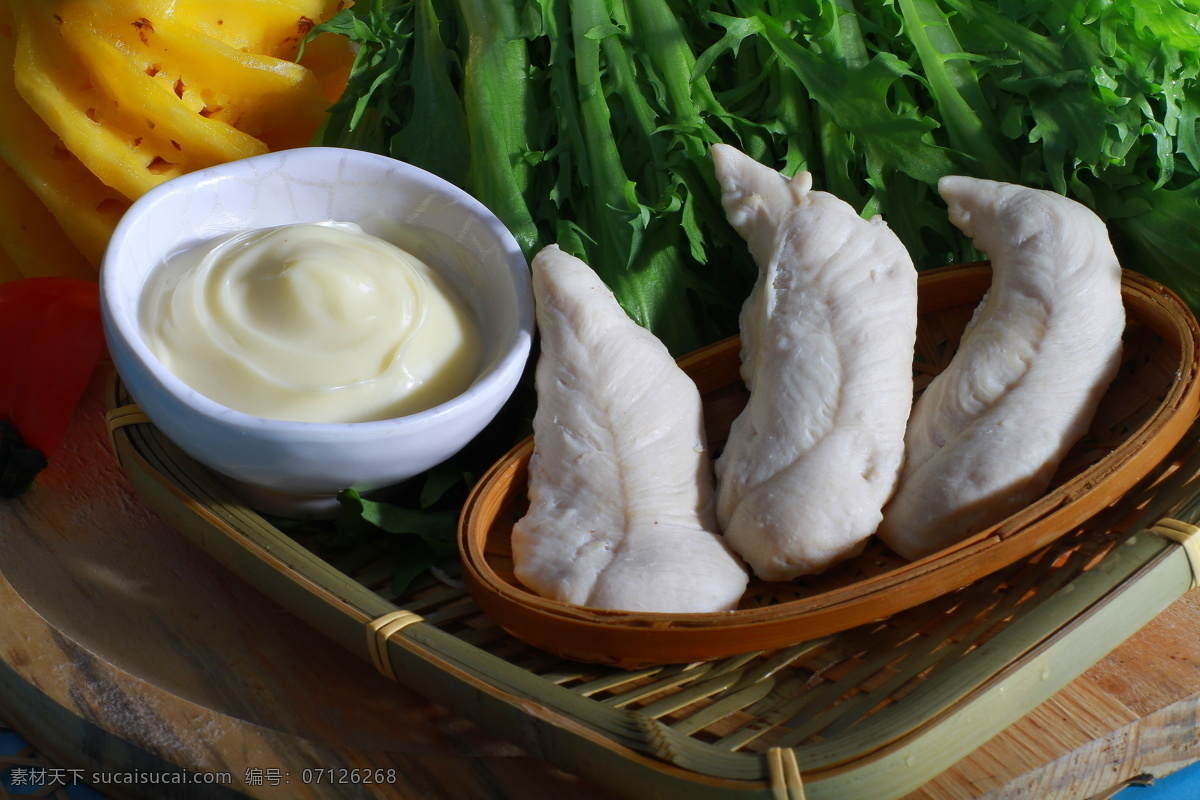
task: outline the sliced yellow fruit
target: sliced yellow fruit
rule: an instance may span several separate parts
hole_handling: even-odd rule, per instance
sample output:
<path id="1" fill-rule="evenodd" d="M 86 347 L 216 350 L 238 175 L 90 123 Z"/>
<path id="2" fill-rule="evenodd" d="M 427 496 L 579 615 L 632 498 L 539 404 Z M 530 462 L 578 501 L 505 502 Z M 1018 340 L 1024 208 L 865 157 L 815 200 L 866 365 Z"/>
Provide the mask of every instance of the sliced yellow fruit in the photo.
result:
<path id="1" fill-rule="evenodd" d="M 105 247 L 117 222 L 129 204 L 128 200 L 115 190 L 105 185 L 81 163 L 18 94 L 11 71 L 0 69 L 0 138 L 0 156 L 20 177 L 23 184 L 35 193 L 58 221 L 67 237 L 94 267 L 98 267 Z M 0 2 L 0 63 L 12 63 L 15 49 L 8 7 Z"/>
<path id="2" fill-rule="evenodd" d="M 347 4 L 344 0 L 0 0 L 0 63 L 14 68 L 0 70 L 0 188 L 5 194 L 0 203 L 0 235 L 15 237 L 12 244 L 1 245 L 0 280 L 23 274 L 80 274 L 82 262 L 97 268 L 114 226 L 134 198 L 176 175 L 255 154 L 307 144 L 324 119 L 326 110 L 343 90 L 354 55 L 345 38 L 327 34 L 311 42 L 301 63 L 293 63 L 301 40 L 316 25 Z"/>
<path id="3" fill-rule="evenodd" d="M 347 38 L 336 34 L 326 32 L 320 34 L 309 42 L 299 63 L 313 72 L 325 97 L 331 104 L 337 100 L 345 90 L 355 54 L 352 46 Z"/>
<path id="4" fill-rule="evenodd" d="M 192 21 L 198 31 L 222 41 L 236 49 L 262 54 L 285 60 L 294 60 L 302 38 L 316 25 L 332 16 L 350 3 L 338 0 L 176 0 L 175 13 Z"/>
<path id="5" fill-rule="evenodd" d="M 96 279 L 97 271 L 65 235 L 62 227 L 50 211 L 7 163 L 0 162 L 0 247 L 20 277 L 58 276 Z M 0 281 L 5 280 L 7 269 L 0 264 Z"/>
<path id="6" fill-rule="evenodd" d="M 266 146 L 253 136 L 222 121 L 200 113 L 205 105 L 195 88 L 195 81 L 166 65 L 181 60 L 183 53 L 147 24 L 129 41 L 97 28 L 85 21 L 67 20 L 60 27 L 62 38 L 74 51 L 88 70 L 92 82 L 119 110 L 135 110 L 155 136 L 165 138 L 174 152 L 157 153 L 160 157 L 179 164 L 183 172 L 266 152 Z M 215 85 L 233 77 L 234 70 L 213 73 L 209 79 Z M 129 121 L 132 115 L 126 113 L 122 117 Z"/>
<path id="7" fill-rule="evenodd" d="M 98 62 L 87 53 L 97 49 L 95 42 L 104 41 L 129 59 L 128 73 L 136 73 L 141 82 L 156 83 L 160 94 L 175 107 L 181 119 L 185 116 L 214 128 L 223 125 L 260 140 L 271 150 L 307 145 L 330 103 L 313 71 L 302 65 L 256 53 L 244 52 L 197 31 L 192 20 L 184 18 L 177 10 L 149 20 L 139 14 L 149 13 L 146 1 L 112 2 L 103 26 L 94 22 L 85 27 L 66 22 L 63 26 L 65 36 L 92 66 Z M 338 70 L 342 66 L 327 58 L 320 66 Z M 183 142 L 187 134 L 181 131 L 175 141 Z M 121 88 L 114 86 L 108 90 L 115 95 Z M 126 96 L 126 103 L 137 101 Z M 348 71 L 349 61 L 341 71 Z"/>
<path id="8" fill-rule="evenodd" d="M 183 172 L 176 163 L 165 157 L 173 150 L 169 139 L 155 133 L 153 122 L 138 113 L 136 108 L 126 109 L 96 86 L 88 68 L 64 42 L 60 29 L 62 23 L 39 3 L 16 3 L 11 5 L 17 22 L 17 47 L 14 69 L 16 85 L 21 96 L 59 137 L 70 151 L 105 184 L 133 200 L 162 181 Z"/>
<path id="9" fill-rule="evenodd" d="M 105 183 L 132 199 L 176 175 L 263 152 L 308 144 L 330 102 L 313 71 L 290 61 L 238 49 L 206 34 L 184 4 L 167 0 L 13 0 L 10 4 L 17 22 L 16 84 L 21 95 L 76 156 Z M 255 15 L 264 8 L 295 27 L 296 8 L 280 2 L 238 2 L 239 16 L 229 15 L 230 29 L 254 27 L 244 21 L 253 19 L 262 30 L 273 31 L 280 23 L 263 24 Z M 321 64 L 341 65 L 327 58 Z"/>

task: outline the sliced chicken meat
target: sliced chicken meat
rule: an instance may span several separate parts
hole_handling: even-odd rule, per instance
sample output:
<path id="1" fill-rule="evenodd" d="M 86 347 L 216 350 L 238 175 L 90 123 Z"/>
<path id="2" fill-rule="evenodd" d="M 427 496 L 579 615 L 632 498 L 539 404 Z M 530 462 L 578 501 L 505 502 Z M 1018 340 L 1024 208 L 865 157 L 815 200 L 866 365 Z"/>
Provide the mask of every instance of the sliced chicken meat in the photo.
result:
<path id="1" fill-rule="evenodd" d="M 530 465 L 528 513 L 514 526 L 512 542 L 516 574 L 521 582 L 542 596 L 585 606 L 633 611 L 678 613 L 724 611 L 735 608 L 747 584 L 746 570 L 718 533 L 713 508 L 713 482 L 698 390 L 656 337 L 629 319 L 609 290 L 585 263 L 551 245 L 536 256 L 531 266 L 542 349 L 536 369 L 537 408 L 534 420 L 534 452 Z"/>
<path id="2" fill-rule="evenodd" d="M 858 554 L 881 520 L 881 509 L 895 488 L 903 454 L 903 435 L 913 395 L 912 367 L 916 324 L 916 272 L 906 249 L 880 218 L 865 220 L 838 197 L 811 189 L 811 175 L 802 172 L 789 179 L 728 146 L 716 145 L 712 151 L 726 215 L 748 245 L 761 273 L 741 313 L 742 375 L 750 391 L 748 405 L 733 424 L 725 449 L 715 464 L 718 482 L 718 516 L 727 540 L 763 580 L 784 580 L 825 570 L 834 563 Z"/>
<path id="3" fill-rule="evenodd" d="M 906 437 L 907 459 L 897 494 L 886 510 L 880 536 L 900 554 L 913 560 L 942 549 L 1007 517 L 1043 494 L 1067 451 L 1086 431 L 1103 394 L 1118 370 L 1125 319 L 1121 293 L 1121 271 L 1102 221 L 1085 206 L 1053 192 L 954 175 L 940 180 L 939 191 L 949 204 L 950 218 L 992 261 L 994 281 L 967 328 L 949 365 L 928 387 L 915 406 Z"/>

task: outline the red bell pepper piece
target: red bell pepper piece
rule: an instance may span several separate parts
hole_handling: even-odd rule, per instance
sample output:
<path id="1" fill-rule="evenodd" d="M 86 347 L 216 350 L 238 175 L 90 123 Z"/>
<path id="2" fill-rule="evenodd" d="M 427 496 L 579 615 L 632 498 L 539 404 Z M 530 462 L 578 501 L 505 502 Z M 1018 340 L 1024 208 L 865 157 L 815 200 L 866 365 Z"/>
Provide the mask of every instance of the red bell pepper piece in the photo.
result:
<path id="1" fill-rule="evenodd" d="M 99 303 L 98 284 L 88 280 L 57 277 L 34 277 L 0 284 L 0 420 L 11 422 L 25 443 L 49 459 L 59 447 L 68 425 L 104 349 Z"/>

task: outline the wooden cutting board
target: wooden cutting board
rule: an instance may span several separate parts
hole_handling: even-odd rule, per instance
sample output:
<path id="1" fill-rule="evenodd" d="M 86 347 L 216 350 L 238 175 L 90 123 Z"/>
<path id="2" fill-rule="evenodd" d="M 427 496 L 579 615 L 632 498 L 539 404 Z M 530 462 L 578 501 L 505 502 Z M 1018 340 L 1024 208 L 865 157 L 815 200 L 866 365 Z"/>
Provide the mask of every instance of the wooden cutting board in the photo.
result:
<path id="1" fill-rule="evenodd" d="M 613 795 L 526 755 L 471 723 L 384 678 L 238 579 L 173 530 L 138 500 L 113 460 L 104 436 L 102 392 L 111 367 L 97 374 L 62 449 L 29 493 L 0 507 L 0 715 L 60 767 L 95 772 L 191 776 L 192 784 L 172 786 L 172 798 L 409 798 L 422 800 L 492 798 L 608 800 Z M 1166 774 L 1200 759 L 1200 594 L 1193 592 L 1041 706 L 910 797 L 923 800 L 958 798 L 1104 798 L 1131 779 Z M 164 788 L 146 783 L 99 787 L 111 796 L 160 798 Z"/>

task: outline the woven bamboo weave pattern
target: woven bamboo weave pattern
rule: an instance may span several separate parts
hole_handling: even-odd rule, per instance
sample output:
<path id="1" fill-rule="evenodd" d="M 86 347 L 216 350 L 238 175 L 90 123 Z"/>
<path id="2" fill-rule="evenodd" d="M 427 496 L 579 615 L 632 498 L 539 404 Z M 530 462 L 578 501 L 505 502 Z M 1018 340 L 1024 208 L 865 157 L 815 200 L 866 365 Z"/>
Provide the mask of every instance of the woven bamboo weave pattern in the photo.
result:
<path id="1" fill-rule="evenodd" d="M 1001 568 L 900 611 L 780 647 L 754 648 L 716 658 L 634 668 L 572 660 L 533 646 L 510 634 L 464 590 L 463 576 L 452 570 L 402 598 L 392 590 L 390 554 L 367 543 L 335 550 L 300 544 L 233 499 L 228 489 L 147 424 L 133 424 L 113 432 L 118 455 L 139 491 L 186 533 L 286 605 L 305 611 L 322 605 L 314 625 L 370 660 L 372 649 L 385 648 L 399 680 L 412 681 L 452 708 L 460 698 L 492 698 L 505 708 L 488 719 L 517 736 L 540 730 L 521 744 L 532 745 L 551 727 L 570 732 L 591 757 L 613 753 L 630 764 L 666 764 L 693 777 L 672 796 L 689 797 L 699 784 L 766 800 L 782 785 L 771 777 L 793 759 L 809 798 L 834 797 L 820 783 L 954 721 L 955 710 L 990 689 L 1116 591 L 1175 575 L 1180 545 L 1145 532 L 1165 516 L 1195 525 L 1200 509 L 1188 501 L 1200 494 L 1200 429 L 1191 406 L 1175 424 L 1174 442 L 1128 479 L 1124 491 L 1101 503 L 1093 502 L 1043 542 Z M 1057 479 L 1066 486 L 1132 436 L 1138 436 L 1165 401 L 1194 403 L 1194 338 L 1167 344 L 1151 319 L 1130 328 L 1120 385 Z M 968 294 L 939 313 L 926 311 L 916 370 L 931 375 L 944 363 L 966 318 L 957 306 L 971 301 Z M 706 411 L 717 435 L 738 410 L 740 388 L 706 393 Z M 904 566 L 878 549 L 854 572 L 828 580 L 886 579 Z M 381 642 L 364 634 L 369 624 L 401 609 L 421 617 Z M 522 500 L 516 492 L 494 514 L 510 524 Z M 755 596 L 751 603 L 779 604 L 793 596 L 775 589 Z M 503 575 L 504 542 L 489 542 L 488 555 Z M 1003 526 L 990 535 L 999 547 L 1022 530 Z M 125 406 L 131 400 L 116 384 L 109 407 Z M 702 361 L 691 366 L 698 374 L 729 367 Z M 815 584 L 787 588 L 798 597 L 820 589 Z M 1049 687 L 1071 679 L 1065 670 L 1044 683 Z"/>
<path id="2" fill-rule="evenodd" d="M 436 587 L 404 605 L 438 628 L 498 658 L 603 707 L 627 710 L 663 726 L 667 734 L 633 746 L 682 765 L 707 761 L 716 753 L 736 758 L 720 760 L 729 777 L 762 777 L 758 757 L 775 747 L 796 748 L 801 771 L 828 764 L 847 743 L 870 729 L 893 727 L 896 734 L 918 721 L 904 719 L 943 680 L 958 680 L 967 656 L 985 646 L 1017 620 L 1034 614 L 1041 603 L 1099 561 L 1142 523 L 1146 514 L 1129 501 L 1109 508 L 1052 546 L 976 584 L 874 624 L 776 651 L 750 653 L 711 662 L 628 670 L 559 659 L 515 640 L 479 611 L 468 595 L 453 587 Z M 1169 484 L 1139 487 L 1138 496 L 1149 503 L 1165 502 L 1180 489 Z M 367 553 L 355 553 L 332 563 L 370 581 L 370 570 L 352 566 L 371 561 Z M 386 580 L 371 586 L 386 596 Z"/>
<path id="3" fill-rule="evenodd" d="M 744 780 L 768 778 L 767 751 L 775 747 L 793 748 L 802 774 L 915 730 L 937 716 L 953 699 L 969 694 L 1033 641 L 994 647 L 1007 631 L 1016 634 L 1065 585 L 1096 566 L 1121 543 L 1198 489 L 1200 446 L 1181 452 L 1178 462 L 1146 476 L 1128 496 L 1040 552 L 969 587 L 871 625 L 774 651 L 753 652 L 714 661 L 631 670 L 561 659 L 510 636 L 482 612 L 461 586 L 435 583 L 403 601 L 392 593 L 384 554 L 370 547 L 322 554 L 330 569 L 355 581 L 379 597 L 421 616 L 438 634 L 453 637 L 477 655 L 479 671 L 493 675 L 510 668 L 532 677 L 548 695 L 566 692 L 581 702 L 584 713 L 622 746 L 699 772 Z M 185 458 L 147 426 L 134 430 L 133 446 L 176 463 Z"/>
<path id="4" fill-rule="evenodd" d="M 988 675 L 970 676 L 968 655 L 977 652 L 986 660 L 988 645 L 1021 620 L 1031 618 L 1048 599 L 1148 525 L 1177 499 L 1195 492 L 1200 465 L 1200 448 L 1192 446 L 1181 465 L 1147 476 L 1127 498 L 1107 508 L 1047 548 L 971 586 L 879 622 L 777 651 L 749 653 L 710 662 L 629 670 L 562 660 L 510 637 L 458 587 L 436 584 L 402 605 L 442 631 L 496 658 L 603 708 L 629 711 L 641 721 L 642 740 L 625 742 L 633 748 L 693 769 L 718 769 L 727 777 L 764 778 L 765 756 L 772 748 L 794 748 L 801 772 L 828 765 L 857 744 L 881 735 L 892 738 L 926 721 L 938 709 L 925 701 L 951 684 L 964 694 Z M 385 597 L 390 595 L 387 577 L 374 569 L 378 554 L 366 549 L 335 556 L 331 564 Z M 1188 438 L 1200 438 L 1199 427 Z"/>

